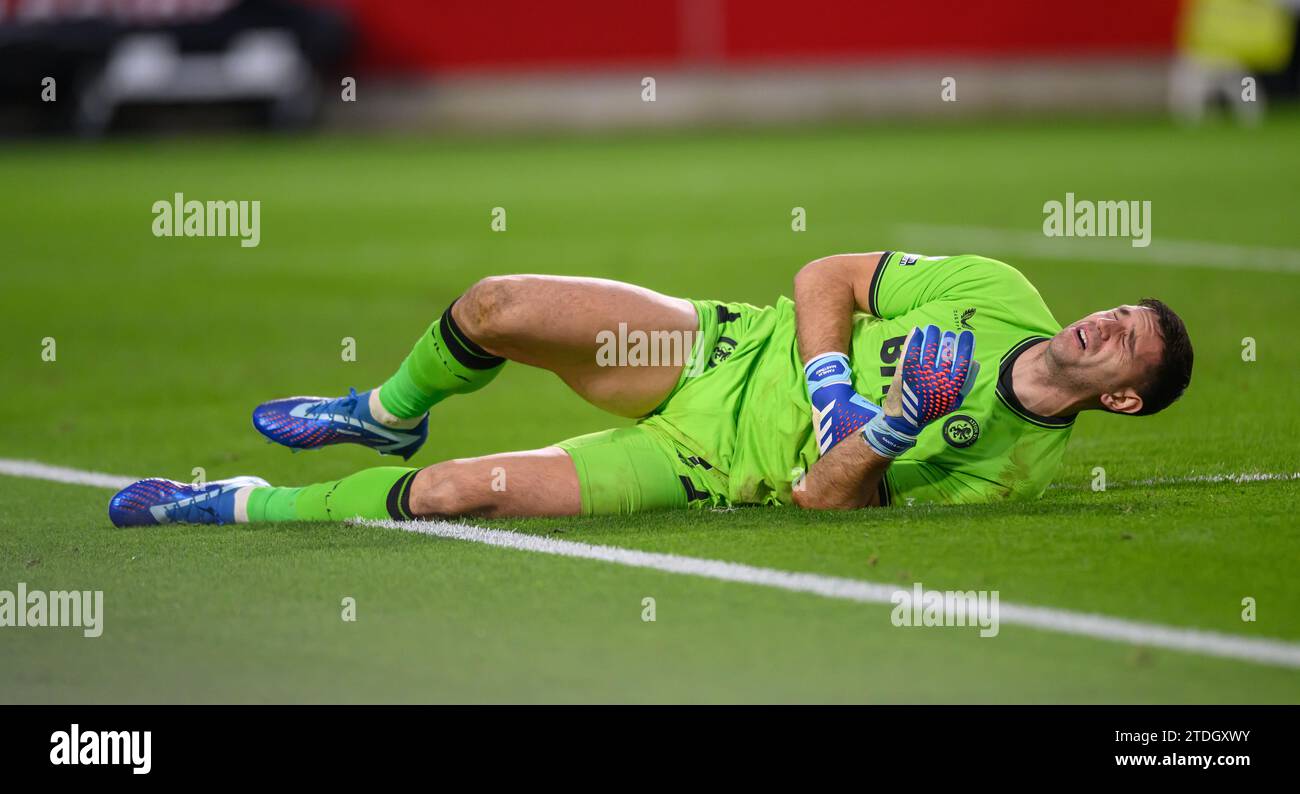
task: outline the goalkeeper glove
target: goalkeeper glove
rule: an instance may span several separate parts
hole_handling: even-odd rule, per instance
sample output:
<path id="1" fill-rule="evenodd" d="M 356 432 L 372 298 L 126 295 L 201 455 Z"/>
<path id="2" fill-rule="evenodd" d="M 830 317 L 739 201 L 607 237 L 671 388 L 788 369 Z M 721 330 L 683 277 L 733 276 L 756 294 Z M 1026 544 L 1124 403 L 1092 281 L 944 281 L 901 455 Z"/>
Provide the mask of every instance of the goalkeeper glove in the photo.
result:
<path id="1" fill-rule="evenodd" d="M 931 325 L 923 329 L 913 328 L 882 410 L 862 428 L 862 435 L 872 449 L 883 457 L 895 458 L 912 448 L 925 425 L 959 408 L 975 382 L 980 365 L 973 360 L 974 336 L 969 330 L 958 335 L 950 331 L 941 333 L 938 326 Z"/>
<path id="2" fill-rule="evenodd" d="M 817 436 L 819 454 L 824 454 L 837 443 L 857 431 L 881 413 L 881 408 L 857 393 L 851 384 L 851 372 L 847 358 L 843 353 L 831 352 L 816 357 L 806 364 L 805 371 L 810 399 L 813 407 L 814 426 Z"/>

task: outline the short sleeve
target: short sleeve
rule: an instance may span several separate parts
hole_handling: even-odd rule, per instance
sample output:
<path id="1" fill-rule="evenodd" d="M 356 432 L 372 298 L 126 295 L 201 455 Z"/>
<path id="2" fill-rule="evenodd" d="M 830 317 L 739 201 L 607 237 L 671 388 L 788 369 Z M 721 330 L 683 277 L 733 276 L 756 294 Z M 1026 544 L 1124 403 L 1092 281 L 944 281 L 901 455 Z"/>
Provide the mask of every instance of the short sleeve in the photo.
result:
<path id="1" fill-rule="evenodd" d="M 978 504 L 1001 500 L 1010 496 L 1010 490 L 1003 485 L 967 475 L 922 460 L 900 460 L 891 464 L 882 480 L 881 506 L 923 504 Z"/>
<path id="2" fill-rule="evenodd" d="M 974 299 L 985 301 L 1007 302 L 1030 295 L 1038 302 L 1042 302 L 1036 290 L 1018 270 L 1002 262 L 977 255 L 929 256 L 894 251 L 883 253 L 873 276 L 868 295 L 870 313 L 884 319 L 892 319 L 928 303 L 953 300 Z"/>

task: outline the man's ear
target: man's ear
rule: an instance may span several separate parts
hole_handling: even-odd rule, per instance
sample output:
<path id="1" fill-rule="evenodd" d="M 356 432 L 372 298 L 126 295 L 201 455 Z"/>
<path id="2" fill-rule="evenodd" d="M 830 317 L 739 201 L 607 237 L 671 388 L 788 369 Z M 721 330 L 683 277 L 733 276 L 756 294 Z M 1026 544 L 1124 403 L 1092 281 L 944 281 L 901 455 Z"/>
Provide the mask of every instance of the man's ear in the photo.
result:
<path id="1" fill-rule="evenodd" d="M 1103 407 L 1112 412 L 1132 414 L 1141 410 L 1143 403 L 1141 396 L 1131 387 L 1126 388 L 1112 393 L 1103 393 L 1099 399 Z"/>

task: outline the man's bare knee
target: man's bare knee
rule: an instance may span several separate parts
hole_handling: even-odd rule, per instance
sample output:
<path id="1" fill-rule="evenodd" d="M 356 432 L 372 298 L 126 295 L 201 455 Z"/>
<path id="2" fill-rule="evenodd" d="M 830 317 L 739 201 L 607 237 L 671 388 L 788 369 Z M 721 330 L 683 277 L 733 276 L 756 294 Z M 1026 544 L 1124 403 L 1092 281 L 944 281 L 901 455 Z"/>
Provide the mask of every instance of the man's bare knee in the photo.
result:
<path id="1" fill-rule="evenodd" d="M 494 276 L 482 279 L 471 286 L 456 304 L 453 314 L 457 323 L 470 339 L 490 350 L 494 344 L 508 339 L 527 325 L 528 299 L 522 294 L 527 288 L 524 277 L 514 276 Z"/>
<path id="2" fill-rule="evenodd" d="M 410 503 L 412 514 L 418 517 L 454 517 L 480 514 L 490 506 L 485 496 L 488 492 L 483 483 L 477 482 L 476 469 L 469 460 L 452 460 L 428 466 L 420 471 L 412 484 Z"/>

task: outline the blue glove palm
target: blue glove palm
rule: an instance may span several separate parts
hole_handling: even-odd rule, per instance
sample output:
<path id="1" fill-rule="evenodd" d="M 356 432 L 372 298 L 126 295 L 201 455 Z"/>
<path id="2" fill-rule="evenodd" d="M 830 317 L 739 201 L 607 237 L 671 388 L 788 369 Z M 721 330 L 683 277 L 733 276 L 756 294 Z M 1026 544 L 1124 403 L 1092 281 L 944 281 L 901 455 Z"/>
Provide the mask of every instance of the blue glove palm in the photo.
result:
<path id="1" fill-rule="evenodd" d="M 857 393 L 851 384 L 851 373 L 847 357 L 840 353 L 827 353 L 810 360 L 804 368 L 814 417 L 814 425 L 820 454 L 824 454 L 837 443 L 860 429 L 881 413 L 881 408 Z"/>
<path id="2" fill-rule="evenodd" d="M 959 408 L 976 381 L 980 365 L 973 359 L 974 335 L 966 330 L 959 335 L 950 331 L 941 333 L 939 327 L 932 324 L 925 329 L 914 328 L 910 335 L 883 410 L 862 429 L 863 437 L 876 453 L 892 459 L 912 448 L 925 425 Z"/>

